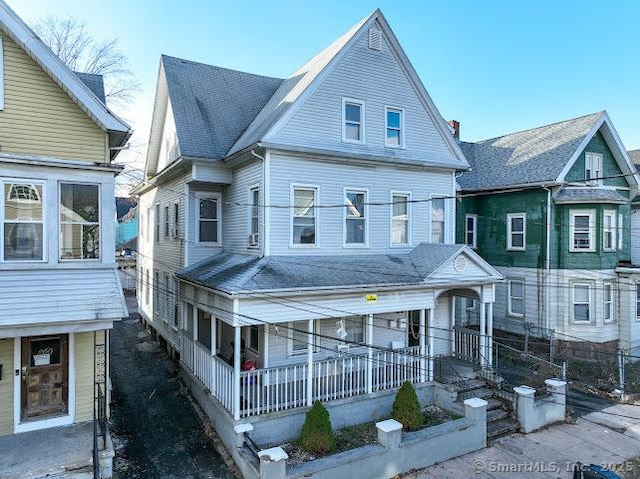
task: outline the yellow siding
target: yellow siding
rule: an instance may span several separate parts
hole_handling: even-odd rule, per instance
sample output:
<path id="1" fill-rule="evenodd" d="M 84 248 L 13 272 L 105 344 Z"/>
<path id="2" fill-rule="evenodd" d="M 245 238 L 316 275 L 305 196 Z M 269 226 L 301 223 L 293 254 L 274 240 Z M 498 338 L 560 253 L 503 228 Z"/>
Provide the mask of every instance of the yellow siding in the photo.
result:
<path id="1" fill-rule="evenodd" d="M 80 422 L 92 420 L 93 416 L 94 370 L 94 347 L 93 343 L 94 333 L 91 332 L 75 334 L 75 357 L 76 385 L 76 405 L 75 422 Z"/>
<path id="2" fill-rule="evenodd" d="M 0 152 L 7 152 L 95 162 L 104 162 L 107 158 L 107 135 L 97 125 L 57 84 L 53 79 L 14 42 L 7 35 L 3 36 L 5 109 L 0 112 Z"/>
<path id="3" fill-rule="evenodd" d="M 14 414 L 13 399 L 14 388 L 13 387 L 13 365 L 14 343 L 14 339 L 0 339 L 0 364 L 3 364 L 2 380 L 0 380 L 0 436 L 13 433 L 14 426 L 13 421 Z"/>

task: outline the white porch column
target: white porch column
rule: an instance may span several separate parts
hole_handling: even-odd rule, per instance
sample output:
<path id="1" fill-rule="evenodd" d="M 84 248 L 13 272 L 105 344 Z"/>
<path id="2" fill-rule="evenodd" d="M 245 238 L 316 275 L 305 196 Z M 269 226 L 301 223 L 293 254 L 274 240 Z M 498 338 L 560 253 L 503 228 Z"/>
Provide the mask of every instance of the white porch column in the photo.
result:
<path id="1" fill-rule="evenodd" d="M 427 311 L 429 311 L 428 326 L 428 346 L 429 344 L 428 353 L 428 369 L 427 367 L 428 375 L 428 380 L 433 382 L 434 378 L 434 362 L 435 340 L 434 335 L 435 313 L 435 303 L 434 306 Z"/>
<path id="2" fill-rule="evenodd" d="M 310 406 L 313 404 L 313 361 L 314 339 L 313 335 L 314 331 L 314 320 L 308 320 L 307 339 L 307 405 Z"/>
<path id="3" fill-rule="evenodd" d="M 488 366 L 493 366 L 493 360 L 492 356 L 493 350 L 493 301 L 486 304 L 488 308 L 487 315 L 487 339 L 486 337 L 487 345 L 487 354 Z"/>
<path id="4" fill-rule="evenodd" d="M 233 350 L 234 358 L 234 393 L 233 397 L 234 401 L 233 406 L 234 420 L 240 420 L 240 385 L 241 363 L 240 365 L 241 357 L 241 327 L 237 325 L 234 328 L 234 352 Z"/>
<path id="5" fill-rule="evenodd" d="M 450 324 L 450 331 L 451 357 L 455 356 L 456 352 L 455 335 L 455 324 L 456 302 L 456 296 L 451 295 L 451 301 Z"/>
<path id="6" fill-rule="evenodd" d="M 269 324 L 265 324 L 263 330 L 264 328 L 264 338 L 262 352 L 263 356 L 262 361 L 263 361 L 262 368 L 267 369 L 269 366 Z"/>
<path id="7" fill-rule="evenodd" d="M 373 389 L 373 350 L 372 346 L 373 336 L 373 314 L 367 314 L 367 335 L 366 339 L 370 346 L 368 348 L 367 375 L 367 393 L 372 393 Z"/>
<path id="8" fill-rule="evenodd" d="M 196 306 L 192 306 L 192 311 L 193 315 L 192 319 L 193 323 L 192 325 L 193 327 L 193 336 L 192 340 L 197 341 L 198 337 L 198 309 Z"/>
<path id="9" fill-rule="evenodd" d="M 215 316 L 211 316 L 211 355 L 213 356 L 217 356 L 217 350 L 216 346 L 217 342 L 217 324 L 218 320 Z"/>
<path id="10" fill-rule="evenodd" d="M 420 361 L 420 382 L 427 382 L 427 359 L 426 336 L 426 309 L 421 309 L 419 313 L 419 344 L 421 360 Z"/>
<path id="11" fill-rule="evenodd" d="M 479 355 L 480 355 L 479 359 L 481 367 L 485 367 L 486 363 L 485 359 L 486 351 L 486 304 L 483 300 L 480 305 L 480 318 Z"/>

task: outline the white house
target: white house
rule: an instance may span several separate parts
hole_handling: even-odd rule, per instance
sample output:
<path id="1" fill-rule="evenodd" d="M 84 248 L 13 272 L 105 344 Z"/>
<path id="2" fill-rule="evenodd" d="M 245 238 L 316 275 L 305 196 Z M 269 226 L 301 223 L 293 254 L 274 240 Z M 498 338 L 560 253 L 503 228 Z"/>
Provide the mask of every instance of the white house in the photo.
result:
<path id="1" fill-rule="evenodd" d="M 145 181 L 134 190 L 140 196 L 139 303 L 144 319 L 178 355 L 195 395 L 206 408 L 215 408 L 214 421 L 221 435 L 251 417 L 252 422 L 274 418 L 274 412 L 310 405 L 313 400 L 334 401 L 353 396 L 355 402 L 375 397 L 377 391 L 395 388 L 407 380 L 422 384 L 434 380 L 435 357 L 455 355 L 486 366 L 490 362 L 492 310 L 495 284 L 502 276 L 468 247 L 454 244 L 456 172 L 468 168 L 465 158 L 381 12 L 376 10 L 286 79 L 269 78 L 163 56 L 160 66 Z M 454 295 L 477 299 L 483 330 L 476 337 L 461 329 L 455 334 Z"/>

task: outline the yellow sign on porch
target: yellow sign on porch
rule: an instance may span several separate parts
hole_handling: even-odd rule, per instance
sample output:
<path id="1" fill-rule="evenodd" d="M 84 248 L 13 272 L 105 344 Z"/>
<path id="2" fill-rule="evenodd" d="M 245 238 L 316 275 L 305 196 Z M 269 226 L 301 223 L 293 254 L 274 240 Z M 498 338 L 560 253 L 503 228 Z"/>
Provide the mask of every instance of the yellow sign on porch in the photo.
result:
<path id="1" fill-rule="evenodd" d="M 369 303 L 376 303 L 378 298 L 378 295 L 376 294 L 367 294 L 365 297 L 366 302 Z"/>

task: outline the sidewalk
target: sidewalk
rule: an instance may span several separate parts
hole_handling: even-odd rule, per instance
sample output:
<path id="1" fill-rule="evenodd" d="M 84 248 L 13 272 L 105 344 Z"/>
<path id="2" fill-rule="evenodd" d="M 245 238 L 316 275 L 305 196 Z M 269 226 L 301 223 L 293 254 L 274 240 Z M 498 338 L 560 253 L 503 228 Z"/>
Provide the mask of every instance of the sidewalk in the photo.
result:
<path id="1" fill-rule="evenodd" d="M 512 478 L 550 479 L 554 478 L 563 479 L 572 477 L 572 467 L 577 461 L 587 464 L 598 464 L 613 468 L 618 467 L 620 471 L 628 471 L 626 477 L 640 477 L 640 470 L 629 471 L 634 468 L 628 460 L 640 455 L 640 403 L 633 405 L 616 405 L 605 409 L 601 412 L 595 412 L 578 419 L 576 424 L 561 424 L 529 435 L 516 434 L 497 440 L 491 447 L 403 476 L 407 478 L 424 479 Z"/>

